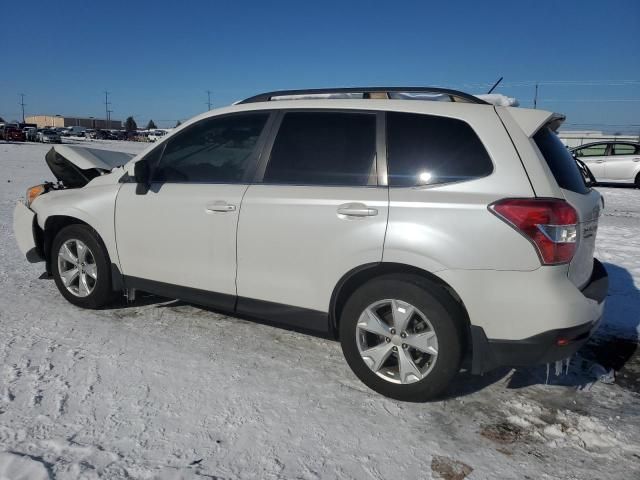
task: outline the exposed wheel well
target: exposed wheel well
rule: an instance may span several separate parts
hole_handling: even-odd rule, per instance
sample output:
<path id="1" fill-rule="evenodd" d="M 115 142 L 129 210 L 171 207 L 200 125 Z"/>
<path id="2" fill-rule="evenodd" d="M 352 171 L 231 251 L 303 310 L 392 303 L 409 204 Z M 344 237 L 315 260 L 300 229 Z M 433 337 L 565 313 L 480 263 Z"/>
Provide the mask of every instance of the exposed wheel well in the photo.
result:
<path id="1" fill-rule="evenodd" d="M 382 275 L 391 274 L 410 274 L 423 278 L 440 287 L 442 292 L 450 297 L 459 308 L 459 317 L 464 323 L 465 347 L 469 349 L 471 345 L 470 326 L 470 321 L 465 305 L 452 287 L 441 279 L 430 272 L 409 265 L 396 263 L 374 263 L 355 268 L 343 276 L 336 286 L 332 295 L 329 314 L 332 333 L 337 339 L 338 335 L 340 315 L 349 296 L 364 283 Z"/>

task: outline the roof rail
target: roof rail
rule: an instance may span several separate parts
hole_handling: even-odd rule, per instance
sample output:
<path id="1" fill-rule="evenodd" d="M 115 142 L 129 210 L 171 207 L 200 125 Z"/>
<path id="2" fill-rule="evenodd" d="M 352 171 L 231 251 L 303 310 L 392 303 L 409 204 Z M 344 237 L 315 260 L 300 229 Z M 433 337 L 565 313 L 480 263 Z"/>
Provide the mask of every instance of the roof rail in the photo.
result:
<path id="1" fill-rule="evenodd" d="M 430 94 L 449 96 L 449 100 L 453 102 L 459 102 L 481 104 L 490 104 L 479 98 L 467 93 L 455 90 L 435 87 L 347 87 L 345 88 L 332 88 L 287 90 L 275 91 L 262 93 L 237 102 L 239 104 L 271 101 L 274 97 L 297 96 L 306 96 L 328 94 L 363 94 L 363 98 L 390 98 L 390 93 L 398 93 L 413 94 L 417 93 Z M 386 94 L 383 97 L 371 94 Z"/>

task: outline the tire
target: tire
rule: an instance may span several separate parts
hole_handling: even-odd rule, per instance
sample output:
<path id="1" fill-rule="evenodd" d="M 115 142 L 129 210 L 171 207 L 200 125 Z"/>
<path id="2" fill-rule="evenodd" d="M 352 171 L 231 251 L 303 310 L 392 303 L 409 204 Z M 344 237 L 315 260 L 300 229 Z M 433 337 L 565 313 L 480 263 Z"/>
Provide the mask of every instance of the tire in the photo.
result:
<path id="1" fill-rule="evenodd" d="M 421 402 L 437 398 L 443 393 L 459 371 L 462 360 L 464 333 L 460 309 L 447 292 L 435 283 L 418 276 L 407 274 L 389 274 L 371 280 L 355 291 L 347 301 L 340 317 L 339 333 L 344 356 L 351 369 L 362 382 L 374 391 L 391 398 L 404 401 Z M 376 312 L 376 318 L 383 319 L 383 329 L 403 324 L 403 319 L 393 320 L 393 304 L 398 312 L 411 311 L 408 307 L 415 307 L 414 313 L 408 321 L 408 325 L 414 325 L 413 331 L 408 327 L 405 332 L 387 331 L 388 337 L 370 333 L 368 324 L 363 330 L 364 313 L 368 309 Z M 373 360 L 360 352 L 373 347 L 385 349 L 390 345 L 393 349 L 376 374 L 368 364 Z M 417 343 L 428 334 L 431 338 L 434 332 L 436 340 L 435 347 L 428 347 L 433 351 L 437 351 L 437 355 L 423 353 L 429 349 L 417 350 L 403 342 Z M 407 365 L 418 366 L 419 378 Z M 412 363 L 407 363 L 407 353 Z M 406 367 L 401 370 L 400 363 Z M 387 304 L 392 299 L 395 303 Z M 372 336 L 374 341 L 369 345 Z M 404 359 L 401 363 L 400 354 Z"/>
<path id="2" fill-rule="evenodd" d="M 51 267 L 56 286 L 65 299 L 77 306 L 92 309 L 99 309 L 111 303 L 114 297 L 111 280 L 111 266 L 108 254 L 102 241 L 94 230 L 86 225 L 75 224 L 62 228 L 53 241 L 51 253 Z M 63 278 L 63 272 L 67 272 L 66 278 L 72 280 L 67 283 Z M 67 246 L 68 251 L 61 255 L 62 246 Z M 75 267 L 77 275 L 73 277 Z M 83 256 L 82 252 L 86 252 Z"/>
<path id="3" fill-rule="evenodd" d="M 640 189 L 640 173 L 638 173 L 635 179 L 635 187 L 638 189 Z"/>

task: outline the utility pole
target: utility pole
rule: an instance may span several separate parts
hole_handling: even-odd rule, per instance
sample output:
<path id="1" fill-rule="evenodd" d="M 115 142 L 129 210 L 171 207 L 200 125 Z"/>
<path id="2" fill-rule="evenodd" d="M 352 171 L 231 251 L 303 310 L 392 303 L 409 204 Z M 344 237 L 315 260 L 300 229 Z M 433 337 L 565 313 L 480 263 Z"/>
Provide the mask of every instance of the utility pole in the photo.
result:
<path id="1" fill-rule="evenodd" d="M 207 103 L 208 107 L 208 110 L 211 110 L 211 91 L 209 90 L 205 91 L 207 92 L 208 99 Z"/>
<path id="2" fill-rule="evenodd" d="M 21 93 L 20 96 L 21 96 L 21 100 L 20 104 L 22 108 L 22 122 L 25 123 L 25 108 L 23 108 L 27 105 L 24 102 L 25 93 Z"/>
<path id="3" fill-rule="evenodd" d="M 537 107 L 538 91 L 538 82 L 536 82 L 535 87 L 534 104 L 534 109 L 538 108 Z"/>
<path id="4" fill-rule="evenodd" d="M 110 103 L 108 100 L 108 96 L 110 92 L 109 92 L 105 90 L 104 92 L 105 96 L 105 128 L 108 128 L 109 122 L 109 107 Z"/>

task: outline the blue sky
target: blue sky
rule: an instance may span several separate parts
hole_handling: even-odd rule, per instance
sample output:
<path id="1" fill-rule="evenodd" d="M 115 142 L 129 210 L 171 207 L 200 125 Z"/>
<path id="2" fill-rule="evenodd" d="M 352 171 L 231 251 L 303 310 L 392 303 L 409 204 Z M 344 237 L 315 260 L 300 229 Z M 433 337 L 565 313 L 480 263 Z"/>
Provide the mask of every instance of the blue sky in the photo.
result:
<path id="1" fill-rule="evenodd" d="M 139 125 L 151 119 L 166 127 L 206 110 L 207 90 L 211 90 L 214 106 L 224 105 L 259 92 L 275 89 L 365 85 L 444 85 L 480 94 L 501 75 L 505 77 L 500 92 L 517 97 L 523 106 L 531 106 L 535 82 L 540 81 L 539 107 L 568 114 L 568 122 L 578 128 L 602 127 L 611 130 L 640 130 L 640 0 L 559 1 L 407 2 L 201 1 L 32 1 L 11 3 L 10 8 L 3 8 L 0 23 L 4 47 L 0 67 L 0 116 L 11 119 L 20 117 L 19 93 L 25 93 L 26 112 L 104 117 L 104 90 L 109 90 L 114 119 L 134 115 Z"/>

